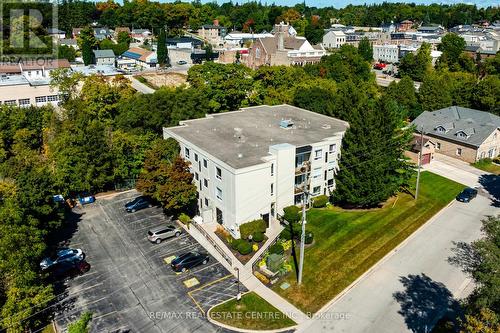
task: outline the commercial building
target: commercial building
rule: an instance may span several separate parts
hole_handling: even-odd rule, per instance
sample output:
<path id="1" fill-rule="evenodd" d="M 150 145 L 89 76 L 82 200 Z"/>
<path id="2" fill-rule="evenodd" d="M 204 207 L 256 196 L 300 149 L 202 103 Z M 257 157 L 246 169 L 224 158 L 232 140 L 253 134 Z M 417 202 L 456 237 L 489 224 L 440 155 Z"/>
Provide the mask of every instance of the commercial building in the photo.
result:
<path id="1" fill-rule="evenodd" d="M 212 25 L 203 25 L 198 31 L 198 36 L 212 45 L 218 47 L 223 46 L 224 42 L 224 38 L 226 35 L 227 29 L 219 25 L 219 21 L 215 19 Z"/>
<path id="2" fill-rule="evenodd" d="M 50 87 L 50 71 L 60 68 L 70 68 L 70 63 L 66 60 L 47 60 L 36 62 L 27 61 L 22 63 L 9 64 L 5 63 L 0 63 L 0 104 L 10 105 L 27 106 L 33 105 L 40 106 L 48 104 L 58 104 L 60 97 L 57 88 Z"/>
<path id="3" fill-rule="evenodd" d="M 328 194 L 335 188 L 335 179 L 342 138 L 349 124 L 344 121 L 288 105 L 248 107 L 237 111 L 211 115 L 201 119 L 182 121 L 178 127 L 163 128 L 164 138 L 174 138 L 180 143 L 182 157 L 191 163 L 191 168 L 198 191 L 198 208 L 204 223 L 216 222 L 222 225 L 235 237 L 239 237 L 239 226 L 249 221 L 262 218 L 269 223 L 276 223 L 277 214 L 283 214 L 283 208 L 295 204 L 300 204 L 304 187 L 314 196 Z"/>
<path id="4" fill-rule="evenodd" d="M 471 163 L 484 158 L 494 158 L 500 154 L 500 117 L 487 112 L 456 106 L 453 106 L 431 112 L 424 112 L 417 117 L 412 123 L 418 131 L 423 131 L 425 139 L 430 139 L 435 145 L 435 151 L 439 153 L 453 157 Z"/>
<path id="5" fill-rule="evenodd" d="M 376 61 L 381 61 L 389 63 L 395 63 L 399 61 L 399 49 L 398 45 L 386 44 L 382 45 L 373 45 L 373 59 Z"/>
<path id="6" fill-rule="evenodd" d="M 154 68 L 158 66 L 157 60 L 157 56 L 156 52 L 151 51 L 137 47 L 132 47 L 121 55 L 117 62 L 117 66 L 120 68 L 136 67 L 145 68 Z"/>

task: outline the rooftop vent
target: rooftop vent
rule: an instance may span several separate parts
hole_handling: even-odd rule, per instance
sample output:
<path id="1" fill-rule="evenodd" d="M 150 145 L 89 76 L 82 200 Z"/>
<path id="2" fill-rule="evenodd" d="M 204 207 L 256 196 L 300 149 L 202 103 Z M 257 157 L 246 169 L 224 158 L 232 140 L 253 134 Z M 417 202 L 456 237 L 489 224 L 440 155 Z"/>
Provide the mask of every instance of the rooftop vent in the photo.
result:
<path id="1" fill-rule="evenodd" d="M 294 126 L 294 122 L 290 119 L 280 120 L 280 128 L 287 129 L 293 128 Z"/>

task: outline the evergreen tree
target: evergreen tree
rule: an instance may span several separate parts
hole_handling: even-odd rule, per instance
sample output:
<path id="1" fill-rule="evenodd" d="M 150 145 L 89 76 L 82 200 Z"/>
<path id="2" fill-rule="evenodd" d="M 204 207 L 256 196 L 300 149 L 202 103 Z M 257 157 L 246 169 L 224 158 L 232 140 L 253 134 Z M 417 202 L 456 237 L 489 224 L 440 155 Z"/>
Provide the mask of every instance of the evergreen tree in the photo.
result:
<path id="1" fill-rule="evenodd" d="M 87 28 L 82 29 L 78 37 L 78 42 L 79 46 L 82 51 L 82 57 L 85 65 L 92 64 L 94 55 L 93 50 L 98 44 L 98 43 L 94 35 L 93 29 L 89 27 L 85 27 Z"/>
<path id="2" fill-rule="evenodd" d="M 411 133 L 409 129 L 402 130 L 401 121 L 398 114 L 397 107 L 394 101 L 387 102 L 370 99 L 358 104 L 350 113 L 349 122 L 350 126 L 343 139 L 341 151 L 341 158 L 339 164 L 339 172 L 336 179 L 336 189 L 333 195 L 334 201 L 342 205 L 358 207 L 373 207 L 383 202 L 393 195 L 402 187 L 406 187 L 411 174 L 411 166 L 404 157 L 403 153 L 411 137 Z"/>
<path id="3" fill-rule="evenodd" d="M 166 44 L 166 35 L 165 30 L 164 28 L 160 28 L 157 45 L 157 51 L 158 63 L 159 63 L 161 67 L 169 67 L 170 65 L 170 60 L 168 54 L 168 50 Z"/>
<path id="4" fill-rule="evenodd" d="M 359 53 L 366 61 L 371 62 L 373 59 L 373 48 L 369 41 L 367 37 L 363 37 L 359 43 L 358 50 Z"/>

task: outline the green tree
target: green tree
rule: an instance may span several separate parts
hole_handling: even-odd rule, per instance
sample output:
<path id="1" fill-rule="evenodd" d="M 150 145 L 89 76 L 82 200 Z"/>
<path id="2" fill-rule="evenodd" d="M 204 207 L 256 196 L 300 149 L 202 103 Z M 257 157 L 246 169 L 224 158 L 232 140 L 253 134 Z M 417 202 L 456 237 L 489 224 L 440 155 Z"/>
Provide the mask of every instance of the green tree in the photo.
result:
<path id="1" fill-rule="evenodd" d="M 85 65 L 90 65 L 93 61 L 93 49 L 98 46 L 98 42 L 94 35 L 94 31 L 91 27 L 87 27 L 82 29 L 77 39 L 79 47 L 82 53 L 82 57 Z"/>
<path id="2" fill-rule="evenodd" d="M 60 69 L 55 69 L 50 72 L 50 86 L 58 89 L 62 94 L 66 100 L 73 98 L 76 94 L 78 89 L 78 85 L 83 76 L 80 72 L 74 72 L 69 69 L 65 68 Z"/>
<path id="3" fill-rule="evenodd" d="M 446 78 L 445 75 L 441 75 L 437 73 L 432 73 L 425 76 L 419 90 L 419 100 L 424 111 L 432 111 L 440 109 L 452 105 L 452 99 L 450 83 Z"/>
<path id="4" fill-rule="evenodd" d="M 92 318 L 92 313 L 88 312 L 84 312 L 77 321 L 68 325 L 68 333 L 88 333 L 89 329 L 89 327 L 88 326 Z"/>
<path id="5" fill-rule="evenodd" d="M 449 33 L 442 37 L 441 43 L 439 44 L 438 49 L 443 52 L 440 58 L 440 62 L 446 63 L 451 70 L 458 61 L 460 56 L 465 49 L 466 43 L 464 39 L 460 36 L 454 33 Z"/>
<path id="6" fill-rule="evenodd" d="M 500 319 L 496 313 L 487 308 L 483 308 L 479 310 L 479 313 L 469 314 L 465 314 L 465 320 L 461 321 L 460 333 L 495 333 L 500 331 Z"/>
<path id="7" fill-rule="evenodd" d="M 128 32 L 124 31 L 120 31 L 118 34 L 117 39 L 117 43 L 123 43 L 127 44 L 127 48 L 132 40 Z"/>
<path id="8" fill-rule="evenodd" d="M 58 59 L 66 59 L 71 62 L 74 62 L 76 57 L 76 51 L 73 47 L 65 45 L 59 45 L 57 50 L 58 52 Z"/>
<path id="9" fill-rule="evenodd" d="M 424 77 L 430 70 L 432 66 L 432 62 L 430 44 L 424 42 L 419 49 L 416 54 L 410 53 L 406 54 L 400 61 L 400 64 L 398 70 L 401 76 L 408 76 L 416 81 L 423 81 Z"/>
<path id="10" fill-rule="evenodd" d="M 359 43 L 358 47 L 358 51 L 365 61 L 370 62 L 373 60 L 373 48 L 367 37 L 363 37 Z"/>
<path id="11" fill-rule="evenodd" d="M 488 111 L 500 116 L 500 77 L 497 75 L 490 75 L 485 78 L 479 82 L 475 88 L 473 95 L 473 103 L 474 107 L 481 110 Z"/>
<path id="12" fill-rule="evenodd" d="M 407 129 L 403 130 L 401 121 L 395 104 L 392 100 L 388 102 L 369 100 L 359 104 L 350 113 L 349 126 L 343 139 L 339 164 L 339 172 L 336 178 L 336 188 L 333 194 L 333 200 L 341 205 L 360 207 L 371 207 L 379 205 L 403 187 L 407 186 L 411 173 L 411 166 L 404 157 L 404 152 L 411 138 L 411 132 Z"/>
<path id="13" fill-rule="evenodd" d="M 166 43 L 166 36 L 165 29 L 161 27 L 159 34 L 157 43 L 158 43 L 157 47 L 157 51 L 158 63 L 159 63 L 161 67 L 168 67 L 170 66 L 170 62 L 168 54 L 168 51 Z"/>
<path id="14" fill-rule="evenodd" d="M 406 119 L 406 117 L 410 117 L 412 119 L 416 118 L 421 112 L 420 106 L 417 99 L 417 95 L 413 80 L 409 76 L 405 76 L 398 82 L 395 81 L 391 82 L 387 88 L 386 93 L 388 97 L 396 101 L 401 108 L 401 119 Z"/>

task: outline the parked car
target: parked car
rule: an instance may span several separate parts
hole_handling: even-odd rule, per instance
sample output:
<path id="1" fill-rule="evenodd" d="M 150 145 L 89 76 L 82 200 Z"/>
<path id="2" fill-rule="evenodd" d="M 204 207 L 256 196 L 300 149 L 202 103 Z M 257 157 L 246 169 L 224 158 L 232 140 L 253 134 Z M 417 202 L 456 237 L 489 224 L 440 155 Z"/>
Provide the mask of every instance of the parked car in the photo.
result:
<path id="1" fill-rule="evenodd" d="M 72 277 L 83 274 L 89 271 L 91 266 L 84 260 L 80 261 L 69 261 L 61 262 L 50 267 L 47 271 L 53 279 L 59 279 L 68 277 Z"/>
<path id="2" fill-rule="evenodd" d="M 377 63 L 374 65 L 374 69 L 381 70 L 385 68 L 386 66 L 386 64 L 382 63 Z"/>
<path id="3" fill-rule="evenodd" d="M 478 192 L 476 189 L 470 188 L 465 188 L 461 193 L 457 195 L 456 200 L 460 201 L 461 202 L 467 203 L 477 196 Z"/>
<path id="4" fill-rule="evenodd" d="M 193 251 L 181 255 L 175 258 L 171 263 L 172 269 L 176 272 L 184 272 L 188 269 L 198 266 L 202 264 L 204 265 L 208 263 L 209 259 L 209 254 Z"/>
<path id="5" fill-rule="evenodd" d="M 40 262 L 40 269 L 44 270 L 48 269 L 53 266 L 65 262 L 79 262 L 85 260 L 85 253 L 80 249 L 63 248 L 57 251 L 53 256 L 45 258 Z"/>
<path id="6" fill-rule="evenodd" d="M 135 212 L 142 209 L 153 206 L 151 202 L 147 197 L 143 196 L 140 196 L 125 204 L 126 211 L 129 212 Z"/>
<path id="7" fill-rule="evenodd" d="M 83 205 L 89 204 L 95 202 L 96 199 L 95 198 L 93 195 L 87 195 L 89 196 L 79 197 L 78 199 L 79 203 Z"/>
<path id="8" fill-rule="evenodd" d="M 162 225 L 157 227 L 153 228 L 148 231 L 148 240 L 154 243 L 160 244 L 163 240 L 173 237 L 178 237 L 181 235 L 182 231 L 181 229 L 173 225 Z"/>
<path id="9" fill-rule="evenodd" d="M 180 60 L 176 63 L 179 65 L 186 65 L 187 63 L 187 61 L 181 60 Z"/>

